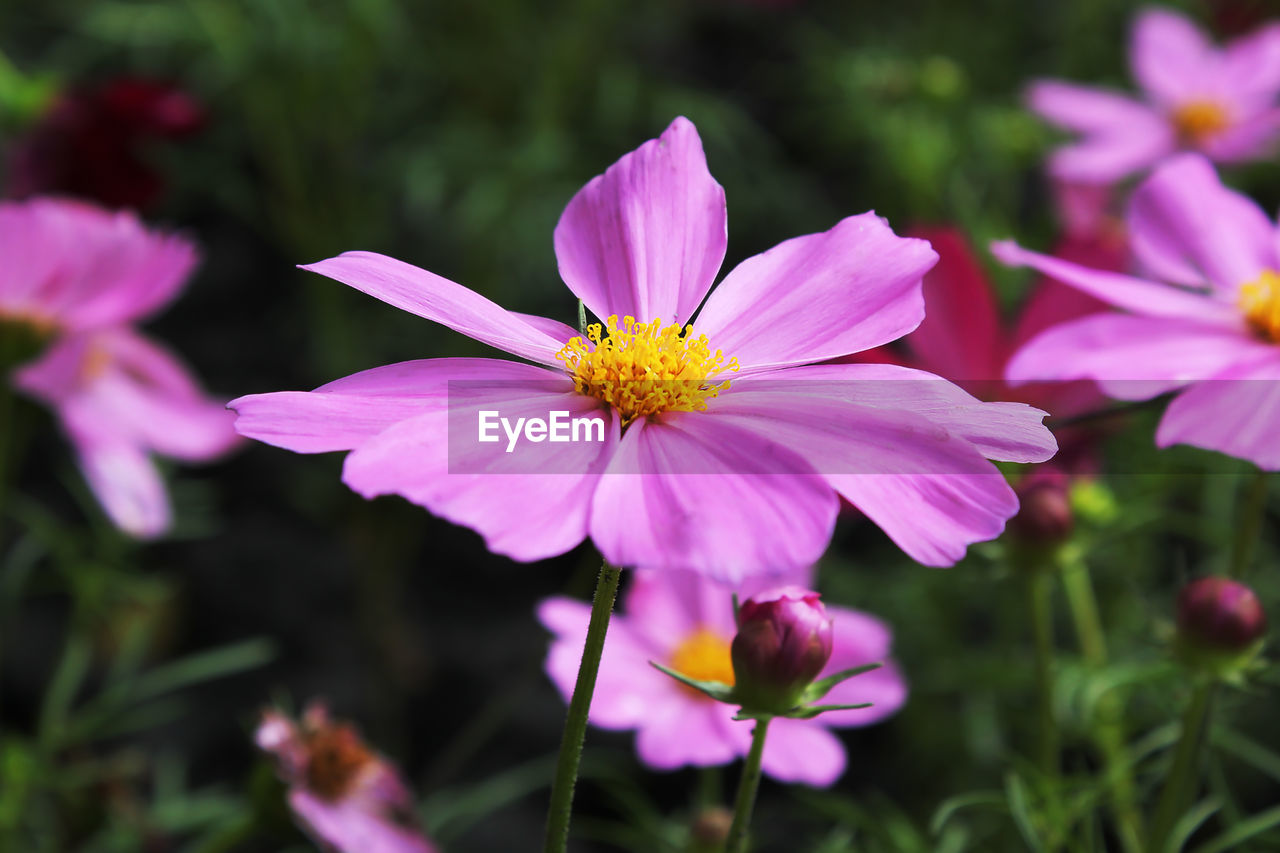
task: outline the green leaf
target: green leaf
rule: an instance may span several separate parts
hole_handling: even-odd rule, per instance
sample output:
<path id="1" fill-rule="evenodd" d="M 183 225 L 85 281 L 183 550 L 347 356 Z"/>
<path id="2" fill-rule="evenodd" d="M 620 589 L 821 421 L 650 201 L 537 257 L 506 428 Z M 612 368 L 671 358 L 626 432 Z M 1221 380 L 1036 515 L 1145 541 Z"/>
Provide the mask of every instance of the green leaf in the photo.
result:
<path id="1" fill-rule="evenodd" d="M 718 681 L 703 681 L 691 678 L 654 661 L 649 661 L 650 665 L 669 676 L 688 686 L 700 691 L 718 701 L 732 703 L 733 687 Z"/>
<path id="2" fill-rule="evenodd" d="M 1031 850 L 1041 853 L 1045 849 L 1036 829 L 1036 820 L 1032 813 L 1026 784 L 1017 774 L 1009 773 L 1006 777 L 1006 799 L 1016 826 Z"/>
<path id="3" fill-rule="evenodd" d="M 1242 842 L 1274 827 L 1280 824 L 1280 805 L 1245 820 L 1205 844 L 1195 848 L 1194 853 L 1221 853 L 1225 851 L 1237 849 Z"/>
<path id="4" fill-rule="evenodd" d="M 807 704 L 823 698 L 836 685 L 856 676 L 880 668 L 883 664 L 879 662 L 840 671 L 836 673 L 814 682 L 805 690 L 802 696 L 802 703 Z"/>
<path id="5" fill-rule="evenodd" d="M 1176 853 L 1181 850 L 1190 838 L 1200 826 L 1222 807 L 1218 798 L 1210 797 L 1192 806 L 1174 825 L 1165 846 L 1165 853 Z"/>

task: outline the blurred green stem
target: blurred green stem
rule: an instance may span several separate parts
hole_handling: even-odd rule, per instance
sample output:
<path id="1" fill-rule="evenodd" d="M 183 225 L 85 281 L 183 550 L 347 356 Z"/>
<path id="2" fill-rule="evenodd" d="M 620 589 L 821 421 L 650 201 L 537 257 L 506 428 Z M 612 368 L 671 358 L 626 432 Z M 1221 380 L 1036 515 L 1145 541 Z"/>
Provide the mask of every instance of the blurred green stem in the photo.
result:
<path id="1" fill-rule="evenodd" d="M 1196 788 L 1198 758 L 1206 729 L 1216 685 L 1211 681 L 1196 686 L 1184 713 L 1180 736 L 1172 764 L 1154 816 L 1148 849 L 1149 853 L 1163 853 L 1174 824 L 1183 813 Z"/>
<path id="2" fill-rule="evenodd" d="M 726 853 L 743 853 L 747 850 L 748 832 L 761 774 L 761 765 L 764 745 L 770 718 L 764 717 L 757 720 L 753 733 L 752 743 L 745 762 L 735 802 L 734 815 L 725 848 Z"/>
<path id="3" fill-rule="evenodd" d="M 1267 472 L 1259 469 L 1254 474 L 1241 497 L 1236 520 L 1236 532 L 1229 569 L 1229 576 L 1240 580 L 1246 575 L 1250 566 L 1261 530 L 1266 501 L 1268 481 Z"/>
<path id="4" fill-rule="evenodd" d="M 1122 720 L 1123 707 L 1113 692 L 1108 692 L 1098 699 L 1093 731 L 1103 762 L 1117 834 L 1125 851 L 1135 853 L 1142 850 L 1142 821 L 1136 802 L 1136 796 L 1131 764 L 1127 757 Z M 1082 561 L 1076 560 L 1063 567 L 1062 579 L 1083 657 L 1091 669 L 1096 672 L 1107 666 L 1108 654 L 1094 589 L 1088 568 Z"/>
<path id="5" fill-rule="evenodd" d="M 609 622 L 622 570 L 606 562 L 602 563 L 598 578 L 582 657 L 573 695 L 570 701 L 551 793 L 544 848 L 547 853 L 562 853 L 566 850 L 573 797 L 585 736 L 589 711 Z"/>
<path id="6" fill-rule="evenodd" d="M 1035 754 L 1038 766 L 1055 787 L 1058 775 L 1059 741 L 1053 705 L 1053 680 L 1054 658 L 1052 616 L 1052 575 L 1042 567 L 1034 567 L 1025 570 L 1027 586 L 1028 604 L 1032 628 L 1035 665 L 1035 683 L 1037 699 L 1038 734 Z"/>

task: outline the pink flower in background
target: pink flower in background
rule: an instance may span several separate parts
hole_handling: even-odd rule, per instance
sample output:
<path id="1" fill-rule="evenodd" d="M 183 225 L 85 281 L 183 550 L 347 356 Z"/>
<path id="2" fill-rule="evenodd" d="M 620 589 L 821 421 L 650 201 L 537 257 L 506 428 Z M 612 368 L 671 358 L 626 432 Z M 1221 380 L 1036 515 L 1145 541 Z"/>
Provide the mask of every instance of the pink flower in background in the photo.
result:
<path id="1" fill-rule="evenodd" d="M 332 721 L 323 705 L 312 702 L 298 725 L 278 711 L 265 711 L 255 736 L 256 744 L 275 758 L 279 775 L 289 787 L 288 802 L 300 824 L 322 849 L 343 853 L 433 853 L 437 849 L 424 838 L 416 818 L 411 794 L 393 765 L 370 750 L 351 725 Z"/>
<path id="2" fill-rule="evenodd" d="M 76 451 L 78 462 L 93 492 L 115 525 L 135 537 L 153 537 L 170 527 L 171 511 L 164 481 L 151 457 L 154 453 L 189 462 L 208 461 L 226 452 L 239 440 L 224 402 L 207 397 L 174 355 L 126 326 L 70 334 L 58 339 L 38 360 L 15 371 L 13 385 L 52 407 Z"/>
<path id="3" fill-rule="evenodd" d="M 1055 125 L 1082 135 L 1082 139 L 1055 152 L 1048 165 L 1055 179 L 1086 184 L 1109 184 L 1147 169 L 1180 149 L 1195 149 L 1220 162 L 1239 162 L 1267 157 L 1280 137 L 1280 24 L 1270 25 L 1217 49 L 1189 19 L 1166 9 L 1143 10 L 1134 24 L 1130 54 L 1133 75 L 1142 90 L 1141 99 L 1108 90 L 1049 80 L 1034 83 L 1027 94 L 1030 108 Z"/>
<path id="4" fill-rule="evenodd" d="M 1049 382 L 1015 388 L 1004 380 L 1006 362 L 1018 347 L 1051 325 L 1106 310 L 1108 304 L 1074 289 L 1046 279 L 1037 282 L 1012 325 L 1003 322 L 994 287 L 975 256 L 966 237 L 957 229 L 946 227 L 917 229 L 911 233 L 930 242 L 939 256 L 939 263 L 924 277 L 923 288 L 927 316 L 917 329 L 899 341 L 908 356 L 903 360 L 887 346 L 852 358 L 886 362 L 935 374 L 952 381 L 979 399 L 1022 401 L 1061 419 L 1098 409 L 1105 398 L 1091 382 Z M 1060 257 L 1109 269 L 1120 269 L 1128 257 L 1123 243 L 1115 238 L 1065 238 L 1054 253 Z M 1054 430 L 1060 449 L 1049 465 L 1080 473 L 1096 468 L 1095 450 L 1100 434 L 1094 430 L 1063 428 Z"/>
<path id="5" fill-rule="evenodd" d="M 642 570 L 634 571 L 620 611 L 610 623 L 589 720 L 600 728 L 637 731 L 636 748 L 642 762 L 657 769 L 725 764 L 748 753 L 753 722 L 732 720 L 737 707 L 717 701 L 654 669 L 650 659 L 697 679 L 734 683 L 730 646 L 737 630 L 730 589 L 690 572 Z M 892 632 L 883 622 L 865 613 L 829 605 L 825 608 L 832 621 L 831 657 L 819 677 L 864 664 L 885 661 L 885 666 L 839 684 L 821 702 L 828 704 L 874 703 L 870 708 L 825 713 L 811 720 L 776 718 L 771 722 L 763 758 L 763 771 L 779 781 L 828 786 L 843 773 L 847 761 L 842 743 L 828 728 L 870 725 L 894 713 L 905 702 L 907 687 L 895 664 L 889 658 Z M 539 621 L 555 635 L 546 662 L 547 673 L 567 701 L 572 694 L 591 610 L 586 603 L 560 597 L 544 600 L 538 608 Z M 783 581 L 810 586 L 811 570 L 790 571 Z M 744 584 L 738 591 L 743 597 L 761 590 L 763 581 Z"/>
<path id="6" fill-rule="evenodd" d="M 613 565 L 697 569 L 728 579 L 813 564 L 829 542 L 841 494 L 884 528 L 913 558 L 933 566 L 954 563 L 971 542 L 994 538 L 1017 508 L 1013 492 L 987 458 L 1035 462 L 1051 456 L 1055 447 L 1036 410 L 1015 404 L 983 404 L 941 380 L 882 383 L 870 365 L 814 364 L 893 341 L 921 320 L 920 279 L 937 257 L 924 241 L 899 238 L 873 213 L 847 218 L 825 233 L 797 237 L 740 264 L 707 296 L 726 249 L 724 192 L 710 175 L 694 125 L 680 117 L 662 135 L 629 154 L 574 195 L 554 232 L 561 277 L 592 313 L 608 320 L 582 335 L 554 320 L 510 312 L 452 282 L 386 256 L 356 251 L 307 267 L 529 361 L 446 359 L 408 362 L 362 372 L 311 391 L 252 395 L 233 401 L 241 434 L 299 452 L 349 450 L 343 480 L 366 498 L 394 492 L 482 535 L 491 550 L 528 562 L 562 553 L 589 536 Z M 477 419 L 482 411 L 544 420 L 552 410 L 603 421 L 602 441 L 531 445 L 516 452 L 477 440 Z"/>
<path id="7" fill-rule="evenodd" d="M 196 133 L 206 121 L 203 107 L 189 94 L 173 85 L 147 79 L 120 77 L 95 87 L 75 89 L 59 97 L 36 126 L 15 141 L 10 156 L 7 195 L 22 198 L 37 194 L 65 193 L 93 200 L 109 207 L 145 208 L 158 201 L 165 187 L 161 174 L 146 160 L 146 146 L 160 140 L 178 140 Z"/>
<path id="8" fill-rule="evenodd" d="M 207 461 L 225 452 L 237 442 L 232 416 L 221 401 L 207 397 L 175 356 L 134 331 L 129 324 L 151 314 L 173 300 L 195 262 L 194 246 L 178 237 L 148 230 L 130 213 L 112 213 L 75 201 L 38 199 L 25 203 L 0 203 L 0 323 L 24 323 L 53 338 L 40 358 L 13 371 L 13 384 L 53 408 L 74 447 L 87 480 L 111 520 L 124 531 L 139 537 L 155 536 L 169 527 L 170 509 L 164 483 L 151 458 L 153 452 L 186 461 Z"/>
<path id="9" fill-rule="evenodd" d="M 1168 284 L 1092 268 L 1032 252 L 1010 242 L 993 245 L 995 255 L 1009 265 L 1026 265 L 1128 312 L 1096 314 L 1052 327 L 1023 346 L 1008 364 L 1007 375 L 1012 383 L 1085 378 L 1096 380 L 1105 393 L 1118 399 L 1141 400 L 1178 390 L 1156 433 L 1157 446 L 1185 443 L 1246 459 L 1268 470 L 1280 469 L 1280 446 L 1274 430 L 1280 414 L 1280 291 L 1280 233 L 1253 201 L 1221 185 L 1212 165 L 1200 155 L 1185 154 L 1158 168 L 1132 195 L 1127 224 L 1136 258 L 1152 277 Z"/>

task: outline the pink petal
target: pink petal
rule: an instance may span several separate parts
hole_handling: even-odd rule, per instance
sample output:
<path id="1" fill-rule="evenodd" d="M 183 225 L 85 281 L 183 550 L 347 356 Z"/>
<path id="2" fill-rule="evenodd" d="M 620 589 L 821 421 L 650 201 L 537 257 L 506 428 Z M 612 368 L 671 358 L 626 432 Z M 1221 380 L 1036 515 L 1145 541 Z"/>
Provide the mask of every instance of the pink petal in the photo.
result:
<path id="1" fill-rule="evenodd" d="M 549 380 L 526 380 L 520 383 L 500 382 L 475 389 L 473 399 L 459 399 L 470 388 L 454 383 L 451 405 L 396 423 L 360 445 L 347 457 L 342 480 L 365 497 L 396 493 L 454 523 L 472 528 L 484 536 L 488 550 L 527 562 L 563 553 L 581 541 L 586 534 L 588 511 L 598 476 L 618 446 L 618 425 L 611 412 L 594 399 L 562 389 L 568 380 L 557 376 Z M 504 442 L 480 443 L 477 439 L 478 411 L 495 410 L 515 424 L 518 418 L 547 418 L 553 411 L 567 411 L 569 417 L 598 417 L 605 422 L 604 442 L 523 443 L 517 452 L 506 453 Z"/>
<path id="2" fill-rule="evenodd" d="M 732 602 L 733 588 L 717 582 L 698 572 L 669 569 L 638 569 L 630 573 L 631 583 L 625 595 L 625 609 L 636 631 L 645 637 L 652 647 L 665 655 L 671 653 L 682 640 L 702 627 L 719 632 L 730 638 L 736 630 Z"/>
<path id="3" fill-rule="evenodd" d="M 313 453 L 353 449 L 394 424 L 431 411 L 441 411 L 448 405 L 450 382 L 455 382 L 461 395 L 463 387 L 483 382 L 502 384 L 526 381 L 534 383 L 562 382 L 566 392 L 572 388 L 569 379 L 538 367 L 497 359 L 453 358 L 402 362 L 357 373 L 308 392 L 279 392 L 243 396 L 227 404 L 239 415 L 234 427 L 242 435 L 296 452 Z"/>
<path id="4" fill-rule="evenodd" d="M 724 258 L 727 237 L 725 192 L 709 174 L 700 139 L 692 123 L 680 116 L 658 139 L 649 141 L 592 180 L 572 198 L 555 229 L 554 242 L 562 279 L 597 317 L 630 315 L 645 323 L 659 317 L 668 322 L 685 323 L 707 293 Z"/>
<path id="5" fill-rule="evenodd" d="M 913 236 L 928 240 L 939 256 L 938 264 L 924 277 L 923 284 L 926 316 L 918 328 L 903 340 L 915 355 L 918 366 L 957 382 L 975 381 L 982 384 L 1000 381 L 1005 353 L 1003 336 L 993 289 L 964 236 L 953 228 L 936 228 L 913 232 Z"/>
<path id="6" fill-rule="evenodd" d="M 1237 39 L 1227 44 L 1221 56 L 1222 74 L 1225 85 L 1238 101 L 1265 107 L 1273 104 L 1280 93 L 1280 23 L 1270 23 L 1248 35 Z"/>
<path id="7" fill-rule="evenodd" d="M 380 254 L 356 251 L 301 267 L 334 279 L 401 309 L 441 324 L 479 341 L 532 361 L 555 366 L 560 364 L 555 357 L 565 343 L 547 333 L 545 325 L 535 326 L 473 291 L 420 268 Z"/>
<path id="8" fill-rule="evenodd" d="M 1120 135 L 1137 126 L 1148 126 L 1157 116 L 1151 108 L 1129 96 L 1117 92 L 1055 80 L 1038 80 L 1029 85 L 1026 94 L 1027 106 L 1048 121 L 1065 129 L 1091 134 L 1103 132 Z"/>
<path id="9" fill-rule="evenodd" d="M 1224 163 L 1236 163 L 1259 159 L 1269 156 L 1274 152 L 1280 139 L 1280 109 L 1271 108 L 1241 119 L 1210 138 L 1200 147 L 1213 160 Z"/>
<path id="10" fill-rule="evenodd" d="M 750 429 L 766 439 L 803 455 L 841 495 L 872 519 L 913 558 L 928 565 L 949 565 L 962 557 L 967 544 L 996 537 L 1017 508 L 1017 501 L 1004 479 L 974 447 L 911 412 L 856 406 L 840 400 L 779 392 L 740 391 L 715 400 L 715 419 Z"/>
<path id="11" fill-rule="evenodd" d="M 829 478 L 840 493 L 874 522 L 911 558 L 926 566 L 950 566 L 962 558 L 969 544 L 997 538 L 1003 530 L 1005 522 L 1017 511 L 1018 502 L 1003 476 L 995 473 L 984 475 L 956 475 L 944 473 L 924 473 L 915 475 L 871 476 L 847 475 Z"/>
<path id="12" fill-rule="evenodd" d="M 674 769 L 683 765 L 710 766 L 732 762 L 740 753 L 735 740 L 727 733 L 725 723 L 734 712 L 730 706 L 699 696 L 677 694 L 678 699 L 653 706 L 639 727 L 636 743 L 638 755 L 645 764 L 660 770 Z"/>
<path id="13" fill-rule="evenodd" d="M 1057 258 L 1026 250 L 1010 240 L 991 244 L 992 255 L 1008 266 L 1028 266 L 1060 282 L 1076 288 L 1114 306 L 1126 309 L 1141 315 L 1195 320 L 1204 325 L 1214 325 L 1227 329 L 1241 329 L 1243 324 L 1239 311 L 1232 305 L 1174 287 L 1163 285 L 1114 272 L 1092 269 Z"/>
<path id="14" fill-rule="evenodd" d="M 616 614 L 610 621 L 589 717 L 592 724 L 608 729 L 634 729 L 646 720 L 656 706 L 674 701 L 679 705 L 679 685 L 668 676 L 653 668 L 649 662 L 669 663 L 667 650 L 651 646 L 634 613 Z M 538 608 L 538 619 L 554 636 L 544 668 L 566 702 L 571 698 L 576 682 L 589 622 L 590 605 L 569 599 L 557 597 L 542 601 Z"/>
<path id="15" fill-rule="evenodd" d="M 163 480 L 149 456 L 135 445 L 115 440 L 107 431 L 109 426 L 101 433 L 89 433 L 83 429 L 68 430 L 76 449 L 80 466 L 91 489 L 108 516 L 118 528 L 137 538 L 153 538 L 167 530 L 171 522 L 170 505 Z"/>
<path id="16" fill-rule="evenodd" d="M 205 395 L 187 370 L 172 353 L 129 329 L 116 329 L 93 336 L 98 356 L 107 360 L 100 376 L 90 382 L 83 393 L 90 398 L 99 418 L 144 448 L 184 461 L 206 461 L 221 455 L 237 443 L 233 414 L 226 410 L 224 402 Z"/>
<path id="17" fill-rule="evenodd" d="M 1014 350 L 1046 329 L 1064 322 L 1108 310 L 1110 305 L 1090 294 L 1046 277 L 1037 280 L 1018 314 L 1012 339 Z M 1068 237 L 1055 246 L 1053 256 L 1083 267 L 1120 272 L 1128 265 L 1128 247 L 1125 240 L 1105 235 L 1087 237 Z"/>
<path id="18" fill-rule="evenodd" d="M 895 663 L 889 659 L 891 636 L 890 629 L 882 620 L 860 611 L 829 605 L 827 610 L 833 621 L 833 656 L 821 675 L 825 677 L 845 669 L 882 661 L 884 666 L 840 683 L 821 700 L 821 704 L 859 704 L 870 701 L 873 706 L 865 709 L 826 712 L 816 719 L 824 725 L 842 727 L 869 725 L 894 714 L 906 702 L 907 686 Z"/>
<path id="19" fill-rule="evenodd" d="M 826 364 L 789 368 L 785 371 L 744 378 L 735 383 L 733 393 L 759 390 L 841 400 L 857 405 L 920 415 L 930 424 L 969 442 L 986 457 L 1003 461 L 1038 462 L 1050 458 L 1056 449 L 1052 434 L 1041 424 L 1045 413 L 1021 403 L 989 403 L 978 400 L 957 386 L 930 373 L 889 364 Z"/>
<path id="20" fill-rule="evenodd" d="M 733 584 L 750 575 L 775 573 L 815 563 L 830 540 L 838 505 L 835 495 L 804 461 L 787 449 L 704 412 L 674 412 L 655 420 L 632 422 L 596 492 L 591 513 L 591 537 L 613 565 L 652 566 L 699 571 Z"/>
<path id="21" fill-rule="evenodd" d="M 1049 174 L 1060 181 L 1099 184 L 1107 184 L 1117 182 L 1154 165 L 1177 148 L 1177 140 L 1173 129 L 1165 118 L 1153 113 L 1140 119 L 1135 119 L 1123 132 L 1110 130 L 1103 133 L 1091 134 L 1076 142 L 1060 148 L 1051 154 L 1048 164 Z"/>
<path id="22" fill-rule="evenodd" d="M 915 328 L 924 316 L 920 281 L 938 258 L 925 241 L 897 237 L 884 220 L 872 213 L 846 218 L 827 232 L 794 238 L 739 264 L 714 291 L 695 320 L 695 329 L 747 369 L 816 362 L 864 350 L 895 340 Z"/>
<path id="23" fill-rule="evenodd" d="M 839 739 L 822 725 L 821 718 L 813 720 L 798 720 L 777 717 L 771 722 L 767 733 L 762 761 L 762 772 L 779 781 L 789 783 L 799 783 L 817 787 L 826 787 L 832 784 L 843 774 L 846 764 L 845 749 Z"/>
<path id="24" fill-rule="evenodd" d="M 1276 441 L 1275 426 L 1280 420 L 1280 352 L 1273 351 L 1253 362 L 1231 367 L 1213 378 L 1192 385 L 1176 397 L 1166 410 L 1156 434 L 1156 446 L 1165 447 L 1175 444 L 1186 444 L 1220 452 L 1250 461 L 1267 471 L 1280 470 L 1280 442 Z"/>
<path id="25" fill-rule="evenodd" d="M 1129 400 L 1147 399 L 1191 382 L 1212 377 L 1231 366 L 1265 354 L 1274 348 L 1244 333 L 1185 320 L 1115 314 L 1098 314 L 1054 327 L 1031 341 L 1012 358 L 1006 372 L 1011 383 L 1089 378 L 1099 381 L 1108 396 Z"/>
<path id="26" fill-rule="evenodd" d="M 1223 187 L 1211 163 L 1199 154 L 1183 154 L 1164 163 L 1132 195 L 1128 217 L 1132 246 L 1139 260 L 1157 277 L 1187 285 L 1211 284 L 1225 295 L 1232 296 L 1241 284 L 1256 279 L 1263 269 L 1278 267 L 1274 245 L 1277 232 L 1265 213 L 1249 198 Z"/>
<path id="27" fill-rule="evenodd" d="M 349 798 L 331 802 L 323 799 L 303 789 L 292 789 L 288 798 L 291 807 L 312 836 L 322 847 L 341 853 L 435 853 L 435 849 L 417 831 L 397 825 L 392 816 L 369 811 L 359 802 Z"/>
<path id="28" fill-rule="evenodd" d="M 1132 32 L 1130 54 L 1133 75 L 1139 84 L 1158 101 L 1171 105 L 1197 91 L 1203 83 L 1206 73 L 1214 64 L 1216 50 L 1197 27 L 1186 17 L 1165 9 L 1149 8 L 1139 14 Z"/>

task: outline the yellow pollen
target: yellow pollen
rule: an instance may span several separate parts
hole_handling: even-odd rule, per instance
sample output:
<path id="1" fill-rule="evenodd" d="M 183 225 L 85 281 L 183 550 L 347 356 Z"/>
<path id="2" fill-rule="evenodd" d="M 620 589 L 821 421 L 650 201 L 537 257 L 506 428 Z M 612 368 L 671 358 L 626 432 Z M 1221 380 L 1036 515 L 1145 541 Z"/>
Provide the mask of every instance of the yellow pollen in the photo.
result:
<path id="1" fill-rule="evenodd" d="M 666 411 L 705 411 L 708 400 L 731 386 L 729 380 L 715 381 L 711 378 L 726 371 L 735 372 L 740 368 L 736 357 L 726 360 L 721 350 L 712 350 L 706 335 L 694 336 L 692 326 L 669 325 L 663 328 L 659 320 L 638 324 L 632 316 L 625 316 L 620 327 L 617 315 L 611 315 L 604 326 L 597 324 L 588 325 L 586 339 L 580 336 L 570 340 L 555 357 L 565 364 L 579 392 L 607 402 L 621 415 L 623 427 L 636 419 Z"/>
<path id="2" fill-rule="evenodd" d="M 1255 331 L 1272 341 L 1280 343 L 1280 271 L 1266 270 L 1255 280 L 1240 286 L 1238 299 L 1247 321 Z"/>
<path id="3" fill-rule="evenodd" d="M 672 654 L 669 663 L 670 668 L 693 679 L 705 681 L 716 681 L 732 686 L 735 682 L 730 652 L 730 640 L 707 628 L 699 628 L 683 639 Z M 705 698 L 705 694 L 685 685 L 680 686 L 691 694 Z"/>
<path id="4" fill-rule="evenodd" d="M 1210 138 L 1228 127 L 1230 123 L 1227 111 L 1222 105 L 1210 100 L 1192 100 L 1175 109 L 1172 115 L 1173 122 L 1181 139 L 1186 143 L 1196 145 L 1203 144 Z"/>

